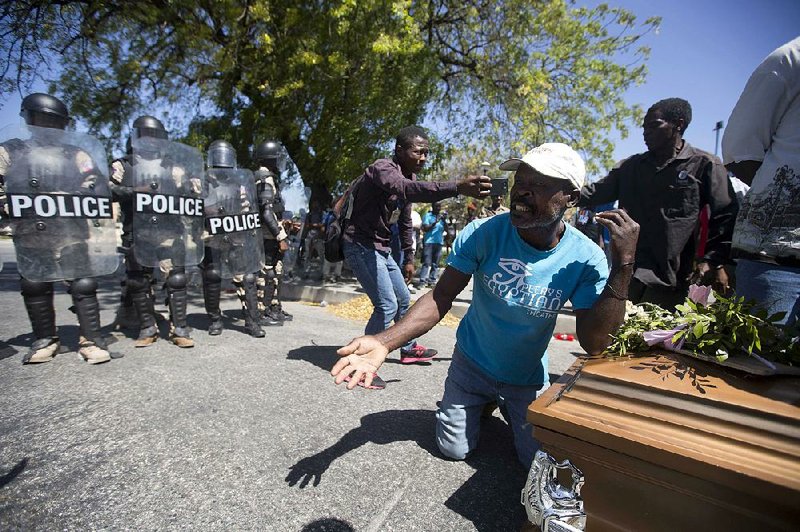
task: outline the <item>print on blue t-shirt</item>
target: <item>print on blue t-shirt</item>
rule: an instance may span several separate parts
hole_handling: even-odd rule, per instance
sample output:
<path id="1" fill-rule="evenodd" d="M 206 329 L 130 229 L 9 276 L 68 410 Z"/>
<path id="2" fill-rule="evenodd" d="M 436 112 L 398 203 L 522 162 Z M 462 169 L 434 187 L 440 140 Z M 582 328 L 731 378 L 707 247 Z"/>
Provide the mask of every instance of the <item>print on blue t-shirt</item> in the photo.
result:
<path id="1" fill-rule="evenodd" d="M 519 385 L 536 385 L 548 382 L 546 347 L 553 333 L 558 313 L 566 301 L 571 301 L 574 309 L 589 309 L 603 290 L 608 276 L 608 268 L 604 252 L 582 233 L 569 225 L 557 246 L 551 250 L 541 251 L 524 242 L 510 222 L 510 213 L 504 213 L 493 217 L 472 221 L 457 237 L 447 263 L 456 269 L 473 277 L 473 300 L 457 331 L 457 344 L 463 353 L 497 381 Z"/>

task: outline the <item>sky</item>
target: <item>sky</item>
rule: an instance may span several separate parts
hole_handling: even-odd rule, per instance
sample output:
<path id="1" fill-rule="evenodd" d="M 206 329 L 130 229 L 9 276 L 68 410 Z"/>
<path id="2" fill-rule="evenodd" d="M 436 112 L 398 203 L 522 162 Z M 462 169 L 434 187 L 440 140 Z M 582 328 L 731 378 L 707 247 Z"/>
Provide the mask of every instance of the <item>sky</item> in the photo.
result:
<path id="1" fill-rule="evenodd" d="M 680 97 L 689 101 L 693 109 L 693 118 L 684 138 L 693 145 L 713 153 L 715 149 L 715 123 L 727 120 L 750 74 L 767 54 L 800 34 L 800 0 L 608 0 L 608 4 L 629 9 L 642 21 L 651 16 L 662 16 L 662 23 L 657 34 L 650 33 L 642 43 L 651 47 L 651 55 L 647 63 L 649 72 L 645 83 L 626 92 L 625 101 L 629 104 L 640 104 L 645 110 L 653 103 L 666 97 Z M 618 160 L 645 150 L 640 127 L 633 127 L 627 140 L 612 136 L 615 146 L 614 159 Z M 15 94 L 0 101 L 0 126 L 18 122 L 19 96 Z M 577 5 L 591 6 L 600 3 L 594 0 L 578 0 Z M 40 84 L 34 90 L 44 90 Z"/>
<path id="2" fill-rule="evenodd" d="M 646 83 L 628 90 L 624 100 L 629 104 L 640 104 L 644 110 L 659 100 L 670 97 L 681 97 L 690 102 L 693 112 L 692 121 L 684 137 L 693 146 L 715 153 L 715 123 L 727 120 L 751 73 L 771 51 L 800 35 L 800 0 L 673 0 L 669 1 L 609 0 L 608 4 L 629 9 L 642 21 L 651 16 L 662 16 L 662 22 L 658 34 L 648 34 L 644 41 L 651 49 Z M 627 139 L 616 137 L 614 159 L 618 160 L 646 150 L 639 127 L 635 127 Z M 589 2 L 578 2 L 583 5 L 593 5 Z"/>

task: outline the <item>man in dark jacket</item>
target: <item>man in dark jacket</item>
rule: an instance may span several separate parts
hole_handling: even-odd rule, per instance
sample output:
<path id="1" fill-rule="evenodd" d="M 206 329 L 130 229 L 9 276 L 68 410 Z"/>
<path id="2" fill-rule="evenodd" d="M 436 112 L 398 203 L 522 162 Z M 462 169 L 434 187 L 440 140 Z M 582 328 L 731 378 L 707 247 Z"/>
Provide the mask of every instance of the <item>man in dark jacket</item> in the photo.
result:
<path id="1" fill-rule="evenodd" d="M 629 298 L 633 303 L 650 302 L 671 310 L 684 301 L 692 278 L 699 278 L 722 293 L 728 289 L 728 280 L 723 266 L 729 254 L 731 237 L 738 206 L 725 169 L 717 157 L 693 147 L 682 137 L 691 120 L 691 107 L 687 101 L 679 98 L 669 98 L 655 103 L 648 111 L 643 121 L 644 140 L 649 151 L 626 158 L 602 180 L 583 188 L 579 206 L 593 206 L 618 200 L 620 208 L 625 209 L 640 226 L 634 275 L 630 285 Z M 709 234 L 706 250 L 695 271 L 694 260 L 699 213 L 707 204 L 710 209 Z"/>
<path id="2" fill-rule="evenodd" d="M 429 142 L 425 130 L 417 126 L 410 126 L 400 130 L 397 136 L 394 157 L 377 160 L 366 169 L 354 191 L 354 209 L 344 233 L 344 258 L 373 303 L 374 310 L 365 328 L 365 334 L 377 334 L 402 317 L 408 309 L 411 298 L 406 284 L 414 275 L 413 232 L 411 216 L 412 202 L 434 202 L 462 194 L 477 198 L 487 197 L 490 190 L 490 179 L 484 176 L 471 176 L 447 182 L 426 182 L 417 180 L 417 173 L 422 170 L 429 154 Z M 429 362 L 437 353 L 411 340 L 401 348 L 401 363 Z M 404 263 L 402 269 L 391 255 L 391 225 L 398 223 Z M 385 384 L 379 379 L 373 379 L 371 388 L 383 388 Z"/>

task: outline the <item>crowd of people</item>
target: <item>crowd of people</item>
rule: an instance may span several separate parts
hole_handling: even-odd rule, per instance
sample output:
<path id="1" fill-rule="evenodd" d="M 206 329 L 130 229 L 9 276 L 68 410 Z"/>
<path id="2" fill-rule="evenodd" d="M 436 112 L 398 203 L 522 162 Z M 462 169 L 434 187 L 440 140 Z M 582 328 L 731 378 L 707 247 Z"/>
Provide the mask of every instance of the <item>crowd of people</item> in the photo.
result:
<path id="1" fill-rule="evenodd" d="M 548 386 L 547 349 L 559 309 L 570 300 L 576 316 L 577 339 L 589 354 L 601 353 L 624 318 L 626 301 L 654 303 L 669 310 L 686 299 L 691 282 L 712 285 L 720 294 L 734 292 L 755 301 L 770 314 L 782 313 L 782 325 L 796 327 L 800 300 L 800 41 L 800 37 L 773 51 L 753 73 L 733 111 L 722 142 L 723 160 L 690 145 L 683 137 L 691 121 L 691 105 L 682 98 L 670 98 L 654 103 L 641 123 L 647 151 L 622 161 L 605 177 L 587 186 L 582 158 L 566 144 L 546 143 L 500 165 L 500 169 L 516 172 L 510 194 L 510 211 L 470 222 L 458 235 L 438 283 L 406 313 L 407 293 L 401 283 L 388 283 L 400 270 L 385 254 L 380 238 L 370 237 L 366 228 L 382 227 L 404 200 L 435 201 L 454 193 L 448 184 L 414 185 L 428 148 L 424 131 L 398 136 L 393 160 L 378 160 L 364 173 L 370 191 L 370 213 L 351 233 L 353 244 L 374 265 L 358 277 L 362 284 L 374 283 L 369 274 L 386 276 L 386 287 L 379 295 L 392 303 L 375 313 L 364 334 L 337 351 L 341 358 L 331 370 L 337 384 L 373 387 L 380 367 L 393 349 L 403 349 L 441 320 L 469 281 L 473 280 L 473 300 L 458 328 L 452 359 L 436 415 L 436 441 L 443 455 L 462 460 L 477 445 L 481 414 L 486 406 L 496 402 L 512 428 L 519 460 L 528 468 L 538 444 L 525 418 L 526 406 Z M 568 208 L 577 208 L 576 224 L 583 232 L 563 221 Z M 594 222 L 610 235 L 607 241 L 600 232 L 583 233 Z M 486 177 L 475 183 L 489 189 Z M 751 187 L 746 193 L 736 179 Z"/>
<path id="2" fill-rule="evenodd" d="M 397 133 L 393 154 L 369 165 L 352 189 L 353 212 L 342 228 L 344 261 L 375 307 L 362 335 L 337 351 L 341 358 L 331 371 L 337 384 L 381 390 L 387 384 L 376 374 L 390 352 L 398 348 L 401 364 L 428 362 L 438 353 L 416 341 L 444 317 L 461 291 L 473 280 L 473 302 L 458 327 L 452 359 L 436 415 L 436 440 L 443 455 L 462 460 L 477 444 L 481 414 L 487 404 L 496 403 L 512 427 L 519 460 L 529 466 L 537 445 L 525 417 L 528 405 L 548 387 L 547 350 L 559 310 L 570 301 L 576 317 L 577 340 L 590 355 L 602 352 L 623 320 L 627 301 L 655 303 L 669 310 L 685 300 L 691 283 L 709 284 L 722 294 L 732 291 L 758 301 L 772 313 L 785 311 L 784 325 L 795 325 L 800 291 L 800 169 L 800 37 L 773 52 L 753 74 L 731 116 L 722 144 L 723 160 L 690 145 L 683 137 L 692 120 L 691 105 L 681 97 L 662 100 L 649 107 L 641 127 L 647 151 L 623 160 L 603 178 L 587 186 L 584 161 L 574 148 L 562 143 L 544 143 L 499 165 L 501 171 L 514 172 L 510 194 L 492 192 L 500 181 L 478 174 L 441 182 L 419 180 L 430 151 L 428 132 L 414 125 Z M 63 102 L 47 94 L 32 94 L 21 102 L 28 133 L 0 144 L 3 211 L 12 221 L 23 298 L 35 337 L 24 363 L 48 362 L 59 350 L 53 303 L 53 282 L 67 281 L 81 329 L 79 353 L 92 365 L 112 358 L 101 335 L 96 277 L 113 272 L 117 250 L 110 201 L 120 205 L 126 277 L 120 305 L 132 311 L 140 330 L 134 346 L 145 348 L 158 341 L 152 285 L 159 271 L 167 291 L 171 342 L 184 349 L 195 345 L 186 322 L 187 266 L 200 265 L 209 335 L 221 334 L 220 292 L 223 278 L 235 285 L 250 336 L 264 337 L 264 327 L 292 320 L 278 297 L 290 232 L 282 223 L 280 143 L 270 140 L 255 144 L 253 171 L 238 166 L 235 147 L 222 139 L 209 145 L 205 165 L 200 151 L 171 140 L 161 121 L 149 115 L 134 120 L 125 156 L 112 162 L 108 173 L 93 138 L 65 130 L 70 117 Z M 307 264 L 318 255 L 325 280 L 336 281 L 343 264 L 325 262 L 321 238 L 337 215 L 333 202 L 327 210 L 312 208 L 303 234 Z M 492 204 L 459 230 L 440 202 L 463 195 Z M 411 309 L 409 289 L 432 286 Z M 416 249 L 422 249 L 422 268 L 414 284 Z M 414 203 L 432 205 L 422 218 L 412 209 Z M 564 222 L 567 209 L 576 209 L 574 226 Z M 438 276 L 443 250 L 447 264 Z"/>

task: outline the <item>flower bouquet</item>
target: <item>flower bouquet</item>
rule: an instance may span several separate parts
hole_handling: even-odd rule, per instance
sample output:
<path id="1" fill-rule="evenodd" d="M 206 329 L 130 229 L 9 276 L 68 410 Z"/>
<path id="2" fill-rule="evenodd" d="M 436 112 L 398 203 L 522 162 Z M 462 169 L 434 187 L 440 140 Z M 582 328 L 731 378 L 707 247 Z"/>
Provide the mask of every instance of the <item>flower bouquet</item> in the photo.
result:
<path id="1" fill-rule="evenodd" d="M 677 306 L 673 313 L 651 304 L 636 306 L 629 303 L 624 322 L 612 337 L 612 342 L 605 354 L 612 356 L 619 356 L 657 347 L 748 372 L 762 375 L 783 374 L 800 375 L 800 332 L 796 326 L 784 327 L 777 324 L 786 313 L 779 313 L 769 316 L 763 310 L 755 308 L 754 303 L 738 296 L 722 297 L 709 287 L 692 285 L 685 303 Z"/>

